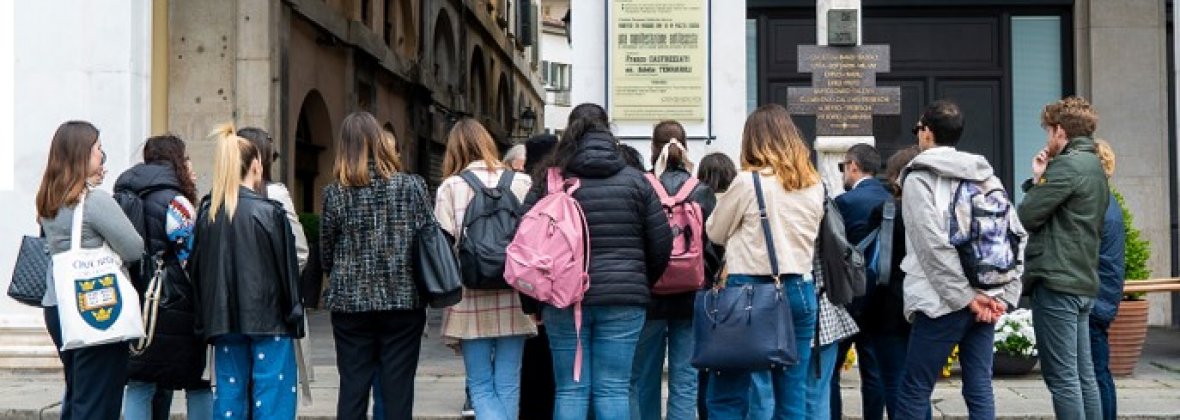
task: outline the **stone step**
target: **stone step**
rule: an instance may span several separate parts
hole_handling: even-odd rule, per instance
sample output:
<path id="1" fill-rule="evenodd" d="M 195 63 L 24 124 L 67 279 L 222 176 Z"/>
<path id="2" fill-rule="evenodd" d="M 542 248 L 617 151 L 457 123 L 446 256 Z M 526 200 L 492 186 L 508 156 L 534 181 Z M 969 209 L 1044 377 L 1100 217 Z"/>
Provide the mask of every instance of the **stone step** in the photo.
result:
<path id="1" fill-rule="evenodd" d="M 19 370 L 32 369 L 41 370 L 45 369 L 57 370 L 62 368 L 54 345 L 50 337 L 43 327 L 5 327 L 0 329 L 0 337 L 5 337 L 0 346 L 0 370 Z"/>

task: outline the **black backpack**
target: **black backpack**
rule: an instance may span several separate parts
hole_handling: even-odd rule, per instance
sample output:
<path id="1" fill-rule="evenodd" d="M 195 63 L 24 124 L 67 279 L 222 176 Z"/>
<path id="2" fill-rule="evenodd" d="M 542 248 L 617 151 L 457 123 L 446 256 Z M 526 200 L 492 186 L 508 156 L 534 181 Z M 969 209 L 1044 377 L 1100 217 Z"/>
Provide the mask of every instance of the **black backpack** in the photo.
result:
<path id="1" fill-rule="evenodd" d="M 514 173 L 506 170 L 494 188 L 487 187 L 470 171 L 464 171 L 459 175 L 476 193 L 466 209 L 459 236 L 458 253 L 463 285 L 469 289 L 486 290 L 511 289 L 504 279 L 506 251 L 514 236 L 520 218 L 519 211 L 521 204 L 511 189 Z"/>
<path id="2" fill-rule="evenodd" d="M 824 289 L 831 303 L 837 305 L 845 305 L 866 294 L 866 280 L 864 256 L 856 244 L 850 243 L 846 236 L 845 223 L 836 205 L 827 195 L 825 190 L 824 205 L 824 215 L 820 226 L 818 242 L 820 258 L 824 279 Z"/>
<path id="3" fill-rule="evenodd" d="M 149 199 L 157 193 L 167 193 L 169 202 L 174 196 L 181 194 L 177 190 L 167 187 L 154 187 L 138 191 L 127 189 L 116 189 L 113 197 L 143 240 L 145 253 L 138 263 L 128 264 L 127 268 L 129 276 L 138 291 L 142 293 L 150 278 L 144 278 L 151 275 L 154 270 L 153 256 L 166 248 L 167 244 L 156 240 L 153 230 L 164 231 L 162 226 L 158 229 L 150 229 L 146 206 Z"/>

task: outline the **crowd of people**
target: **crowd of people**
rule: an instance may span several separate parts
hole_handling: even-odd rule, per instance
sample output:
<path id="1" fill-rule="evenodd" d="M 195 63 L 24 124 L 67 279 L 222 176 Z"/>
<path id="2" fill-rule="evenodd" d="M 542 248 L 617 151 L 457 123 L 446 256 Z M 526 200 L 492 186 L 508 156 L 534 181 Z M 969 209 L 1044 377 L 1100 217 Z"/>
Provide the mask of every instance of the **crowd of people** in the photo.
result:
<path id="1" fill-rule="evenodd" d="M 1108 186 L 1115 159 L 1108 143 L 1093 140 L 1098 115 L 1086 100 L 1074 96 L 1046 105 L 1039 119 L 1048 136 L 1017 206 L 985 157 L 955 149 L 968 119 L 953 101 L 930 103 L 912 129 L 918 142 L 884 159 L 872 144 L 853 145 L 838 166 L 844 185 L 825 185 L 805 139 L 785 108 L 770 103 L 755 110 L 746 120 L 737 164 L 719 152 L 692 163 L 685 129 L 675 120 L 654 125 L 649 161 L 614 137 L 606 110 L 592 103 L 576 106 L 561 137 L 540 134 L 502 156 L 493 137 L 476 119 L 460 118 L 448 133 L 441 185 L 431 192 L 422 177 L 404 171 L 395 138 L 367 112 L 352 113 L 341 124 L 331 184 L 323 188 L 319 245 L 309 247 L 287 189 L 271 179 L 270 166 L 279 157 L 269 133 L 257 128 L 216 127 L 212 189 L 200 198 L 184 141 L 172 135 L 147 138 L 142 162 L 119 176 L 112 194 L 98 188 L 107 174 L 98 128 L 81 120 L 64 123 L 55 133 L 37 201 L 38 218 L 52 254 L 70 250 L 74 217 L 81 217 L 81 248 L 110 247 L 126 264 L 137 293 L 153 296 L 142 304 L 159 308 L 146 351 L 118 342 L 60 351 L 66 386 L 61 418 L 167 419 L 173 390 L 185 390 L 189 418 L 295 418 L 301 382 L 300 340 L 306 333 L 305 306 L 320 306 L 299 282 L 310 256 L 328 278 L 321 304 L 330 314 L 339 375 L 338 419 L 366 419 L 372 398 L 374 418 L 411 419 L 415 377 L 431 297 L 425 293 L 415 267 L 415 240 L 433 222 L 452 238 L 463 276 L 460 298 L 444 308 L 441 339 L 462 355 L 470 403 L 478 419 L 835 419 L 849 413 L 840 402 L 840 375 L 850 348 L 856 348 L 864 419 L 923 419 L 932 417 L 930 397 L 949 354 L 958 346 L 964 400 L 973 419 L 995 418 L 992 373 L 994 324 L 1030 296 L 1042 371 L 1058 418 L 1115 418 L 1114 389 L 1106 363 L 1105 334 L 1121 296 L 1123 221 Z M 575 199 L 584 218 L 586 280 L 576 305 L 560 306 L 485 268 L 515 257 L 514 225 L 559 191 Z M 718 368 L 700 358 L 702 295 L 724 289 L 751 290 L 770 283 L 786 308 L 787 357 L 755 370 Z M 831 271 L 830 236 L 857 245 L 871 268 L 861 267 L 864 289 L 848 302 L 835 287 L 844 274 Z M 62 336 L 54 288 L 71 284 L 47 275 L 45 324 L 60 348 Z M 467 249 L 507 228 L 508 254 Z M 154 279 L 163 283 L 157 292 L 145 293 Z M 747 343 L 732 342 L 731 351 L 740 353 Z"/>

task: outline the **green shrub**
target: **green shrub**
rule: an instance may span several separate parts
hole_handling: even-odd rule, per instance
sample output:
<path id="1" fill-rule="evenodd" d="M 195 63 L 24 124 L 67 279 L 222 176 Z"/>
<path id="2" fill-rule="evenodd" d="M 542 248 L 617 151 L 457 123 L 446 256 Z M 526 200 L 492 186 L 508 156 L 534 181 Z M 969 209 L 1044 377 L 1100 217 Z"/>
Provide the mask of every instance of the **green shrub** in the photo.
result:
<path id="1" fill-rule="evenodd" d="M 1142 237 L 1140 230 L 1134 226 L 1134 216 L 1128 209 L 1121 193 L 1112 189 L 1114 195 L 1120 206 L 1124 220 L 1125 232 L 1125 279 L 1130 280 L 1141 280 L 1150 278 L 1151 274 L 1148 264 L 1151 255 L 1150 242 Z M 1138 300 L 1143 298 L 1143 293 L 1127 294 L 1128 299 Z"/>
<path id="2" fill-rule="evenodd" d="M 320 216 L 314 213 L 301 213 L 299 216 L 300 223 L 302 224 L 305 235 L 309 243 L 318 243 L 320 235 Z"/>

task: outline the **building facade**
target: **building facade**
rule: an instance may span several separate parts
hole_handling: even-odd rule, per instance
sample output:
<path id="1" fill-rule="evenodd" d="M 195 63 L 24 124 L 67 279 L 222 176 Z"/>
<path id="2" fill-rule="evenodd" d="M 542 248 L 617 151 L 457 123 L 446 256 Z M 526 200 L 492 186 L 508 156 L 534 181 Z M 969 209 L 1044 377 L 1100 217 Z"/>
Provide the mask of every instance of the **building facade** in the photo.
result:
<path id="1" fill-rule="evenodd" d="M 572 105 L 572 68 L 573 52 L 570 39 L 569 27 L 570 7 L 569 0 L 544 0 L 541 5 L 542 15 L 542 77 L 546 98 L 544 128 L 546 132 L 557 134 L 565 128 Z"/>
<path id="2" fill-rule="evenodd" d="M 227 122 L 266 129 L 275 140 L 280 156 L 273 168 L 276 178 L 290 187 L 298 212 L 317 213 L 321 188 L 330 183 L 339 129 L 344 116 L 361 109 L 372 113 L 396 138 L 405 170 L 423 175 L 434 186 L 439 182 L 447 131 L 456 119 L 469 116 L 482 122 L 504 150 L 533 131 L 528 115 L 543 119 L 544 103 L 540 79 L 539 6 L 535 1 L 479 0 L 139 0 L 109 4 L 72 0 L 64 3 L 18 2 L 7 4 L 15 21 L 10 33 L 15 47 L 10 57 L 0 56 L 0 63 L 15 62 L 14 122 L 0 138 L 0 165 L 0 199 L 12 204 L 0 209 L 0 237 L 0 271 L 11 272 L 22 234 L 36 234 L 34 200 L 53 132 L 60 123 L 73 119 L 91 120 L 100 128 L 110 174 L 102 187 L 110 190 L 118 174 L 139 161 L 143 141 L 151 134 L 173 133 L 186 140 L 201 192 L 210 186 L 214 145 L 208 134 L 216 125 Z M 38 310 L 0 298 L 0 367 L 55 367 L 58 363 Z M 64 37 L 59 27 L 78 28 Z"/>

